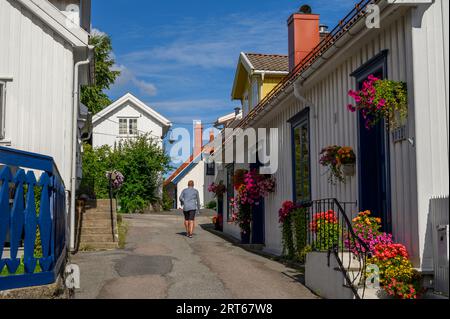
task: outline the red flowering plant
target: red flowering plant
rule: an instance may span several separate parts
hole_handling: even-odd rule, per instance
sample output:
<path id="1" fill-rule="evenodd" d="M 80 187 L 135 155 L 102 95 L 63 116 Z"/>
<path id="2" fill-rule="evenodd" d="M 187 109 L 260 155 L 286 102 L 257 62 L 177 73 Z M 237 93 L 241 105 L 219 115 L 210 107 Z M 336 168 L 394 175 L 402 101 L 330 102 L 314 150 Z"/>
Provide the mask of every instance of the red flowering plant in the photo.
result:
<path id="1" fill-rule="evenodd" d="M 346 108 L 351 112 L 355 112 L 360 111 L 365 121 L 365 127 L 369 130 L 384 118 L 387 120 L 391 128 L 398 128 L 407 116 L 408 112 L 407 101 L 407 92 L 406 83 L 402 82 L 386 80 L 382 80 L 372 75 L 371 74 L 363 84 L 362 90 L 358 91 L 350 90 L 348 95 L 355 100 L 355 105 L 349 104 Z"/>
<path id="2" fill-rule="evenodd" d="M 317 213 L 313 215 L 313 219 L 309 225 L 310 229 L 315 235 L 314 247 L 320 251 L 326 251 L 332 249 L 337 245 L 340 246 L 340 228 L 337 213 L 332 210 L 328 210 L 330 211 Z"/>
<path id="3" fill-rule="evenodd" d="M 239 225 L 243 234 L 247 234 L 251 232 L 252 210 L 253 205 L 259 205 L 262 198 L 275 191 L 276 183 L 274 178 L 258 174 L 256 170 L 248 171 L 242 171 L 241 169 L 240 173 L 235 175 L 234 182 L 240 184 L 240 186 L 236 188 L 237 194 L 233 201 L 234 214 L 233 217 L 234 222 Z"/>
<path id="4" fill-rule="evenodd" d="M 353 228 L 355 233 L 369 248 L 371 254 L 368 263 L 376 265 L 379 269 L 379 273 L 380 283 L 385 291 L 392 297 L 406 299 L 414 299 L 418 298 L 420 291 L 420 281 L 409 260 L 409 255 L 405 246 L 394 242 L 392 235 L 380 231 L 382 219 L 372 216 L 370 211 L 360 212 L 353 220 Z M 355 254 L 366 251 L 363 246 L 356 242 L 347 238 L 344 245 Z"/>

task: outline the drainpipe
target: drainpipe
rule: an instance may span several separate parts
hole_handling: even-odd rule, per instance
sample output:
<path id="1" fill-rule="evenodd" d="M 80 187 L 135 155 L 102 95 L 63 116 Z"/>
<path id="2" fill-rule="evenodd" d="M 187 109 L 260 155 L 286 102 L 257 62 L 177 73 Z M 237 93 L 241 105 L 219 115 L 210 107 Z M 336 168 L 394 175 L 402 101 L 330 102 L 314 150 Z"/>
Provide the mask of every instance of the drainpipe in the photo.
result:
<path id="1" fill-rule="evenodd" d="M 76 159 L 77 155 L 78 125 L 79 109 L 79 91 L 80 87 L 79 82 L 79 69 L 81 66 L 89 64 L 91 60 L 94 47 L 92 46 L 88 46 L 88 57 L 86 60 L 75 63 L 74 68 L 73 96 L 73 112 L 72 135 L 72 152 L 71 183 L 70 190 L 71 194 L 70 198 L 71 202 L 70 207 L 70 251 L 73 252 L 75 248 L 75 207 L 76 203 L 75 198 L 76 189 L 77 171 L 77 163 Z"/>

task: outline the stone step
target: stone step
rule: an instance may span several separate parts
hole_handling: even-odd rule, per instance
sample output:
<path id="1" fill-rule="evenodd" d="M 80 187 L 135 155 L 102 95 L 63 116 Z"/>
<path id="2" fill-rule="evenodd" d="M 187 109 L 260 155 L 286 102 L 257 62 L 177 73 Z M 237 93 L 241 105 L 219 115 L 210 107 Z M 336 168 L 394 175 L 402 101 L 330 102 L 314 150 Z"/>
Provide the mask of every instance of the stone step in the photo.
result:
<path id="1" fill-rule="evenodd" d="M 114 240 L 112 233 L 110 234 L 95 234 L 85 235 L 81 234 L 80 241 L 81 243 L 85 243 L 87 244 L 92 242 L 97 243 L 104 243 L 113 242 Z"/>
<path id="2" fill-rule="evenodd" d="M 110 210 L 111 204 L 109 200 L 99 200 L 95 201 L 87 201 L 85 205 L 86 209 L 103 209 Z M 114 209 L 116 207 L 114 200 L 112 204 Z"/>
<path id="3" fill-rule="evenodd" d="M 110 228 L 112 227 L 111 223 L 112 224 L 110 219 L 102 219 L 94 220 L 96 219 L 92 219 L 90 220 L 83 220 L 82 223 L 82 229 L 84 228 L 88 228 L 95 227 L 104 228 L 108 227 Z"/>
<path id="4" fill-rule="evenodd" d="M 103 234 L 107 235 L 112 234 L 112 229 L 109 224 L 109 227 L 83 227 L 81 231 L 81 235 L 96 235 Z"/>
<path id="5" fill-rule="evenodd" d="M 88 220 L 107 220 L 111 221 L 111 216 L 108 214 L 85 214 L 87 215 L 83 215 L 83 221 Z"/>
<path id="6" fill-rule="evenodd" d="M 94 250 L 111 250 L 118 249 L 118 243 L 111 242 L 107 243 L 103 242 L 90 242 L 88 243 L 81 243 L 80 246 L 80 250 L 87 250 L 85 249 Z"/>

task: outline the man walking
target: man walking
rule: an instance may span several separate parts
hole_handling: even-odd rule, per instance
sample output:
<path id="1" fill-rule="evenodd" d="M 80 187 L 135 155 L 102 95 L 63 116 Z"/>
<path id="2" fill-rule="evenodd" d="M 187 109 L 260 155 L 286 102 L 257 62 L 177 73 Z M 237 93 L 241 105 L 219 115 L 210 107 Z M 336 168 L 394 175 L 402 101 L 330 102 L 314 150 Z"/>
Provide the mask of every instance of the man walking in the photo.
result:
<path id="1" fill-rule="evenodd" d="M 183 208 L 185 219 L 185 225 L 187 236 L 192 239 L 195 225 L 195 217 L 197 212 L 200 213 L 200 204 L 199 193 L 194 187 L 194 182 L 189 180 L 188 188 L 183 190 L 180 196 L 180 201 Z"/>

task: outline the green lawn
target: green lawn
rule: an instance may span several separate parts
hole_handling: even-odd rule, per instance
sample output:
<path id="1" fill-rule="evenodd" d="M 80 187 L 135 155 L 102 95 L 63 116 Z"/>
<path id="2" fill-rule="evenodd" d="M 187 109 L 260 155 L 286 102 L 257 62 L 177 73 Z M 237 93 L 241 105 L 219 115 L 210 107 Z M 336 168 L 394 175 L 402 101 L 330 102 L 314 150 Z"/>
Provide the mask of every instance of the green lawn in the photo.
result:
<path id="1" fill-rule="evenodd" d="M 21 275 L 25 273 L 24 265 L 22 260 L 21 264 L 20 264 L 18 269 L 17 272 L 13 275 Z M 0 272 L 0 277 L 2 277 L 9 276 L 10 275 L 6 266 L 5 266 L 1 273 Z M 35 270 L 34 273 L 39 273 L 42 271 L 38 262 Z"/>

